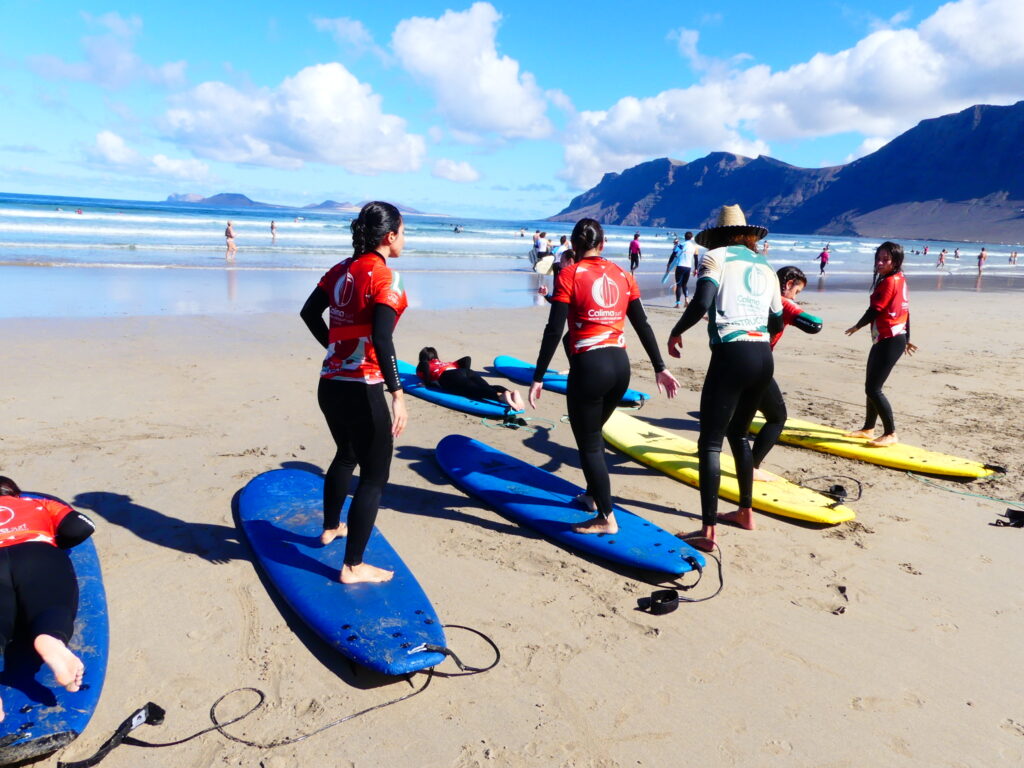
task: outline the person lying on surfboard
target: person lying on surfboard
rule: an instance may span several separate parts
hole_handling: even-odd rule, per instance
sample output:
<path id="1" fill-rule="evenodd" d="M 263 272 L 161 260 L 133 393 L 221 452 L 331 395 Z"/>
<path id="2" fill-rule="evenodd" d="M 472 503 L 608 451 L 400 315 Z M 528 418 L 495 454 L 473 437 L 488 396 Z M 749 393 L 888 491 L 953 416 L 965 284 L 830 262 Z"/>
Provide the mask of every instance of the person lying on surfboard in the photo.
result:
<path id="1" fill-rule="evenodd" d="M 419 353 L 419 361 L 416 371 L 418 377 L 428 385 L 435 385 L 445 392 L 476 400 L 490 400 L 505 404 L 516 410 L 521 410 L 525 407 L 520 392 L 498 385 L 492 385 L 471 369 L 471 357 L 465 356 L 453 362 L 444 362 L 439 359 L 436 349 L 432 347 L 423 347 Z"/>
<path id="2" fill-rule="evenodd" d="M 786 423 L 787 411 L 781 390 L 773 376 L 758 408 L 764 416 L 765 422 L 754 441 L 752 451 L 755 480 L 762 481 L 778 480 L 777 476 L 759 469 L 764 459 L 778 440 Z M 793 265 L 780 268 L 777 272 L 781 292 L 783 308 L 783 329 L 772 335 L 770 345 L 773 351 L 783 334 L 786 326 L 792 325 L 809 334 L 816 334 L 822 329 L 822 321 L 804 310 L 794 301 L 806 285 L 807 279 L 803 271 Z"/>
<path id="3" fill-rule="evenodd" d="M 52 671 L 57 682 L 71 692 L 79 691 L 83 681 L 84 663 L 67 647 L 74 630 L 74 621 L 78 606 L 78 580 L 66 550 L 82 542 L 94 532 L 95 527 L 88 517 L 57 500 L 23 497 L 17 484 L 9 478 L 0 476 L 0 652 L 4 651 L 14 635 L 16 620 L 24 621 L 35 650 Z M 0 701 L 0 721 L 5 716 Z"/>

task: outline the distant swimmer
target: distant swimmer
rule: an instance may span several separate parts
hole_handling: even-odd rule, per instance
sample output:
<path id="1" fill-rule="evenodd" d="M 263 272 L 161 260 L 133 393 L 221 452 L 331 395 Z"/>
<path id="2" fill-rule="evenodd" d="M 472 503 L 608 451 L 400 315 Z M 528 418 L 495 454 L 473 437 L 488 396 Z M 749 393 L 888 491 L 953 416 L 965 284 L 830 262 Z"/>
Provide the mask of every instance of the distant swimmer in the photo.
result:
<path id="1" fill-rule="evenodd" d="M 955 248 L 954 253 L 954 259 L 959 259 L 960 257 L 959 252 L 959 248 Z"/>
<path id="2" fill-rule="evenodd" d="M 941 268 L 945 266 L 945 262 L 947 251 L 944 247 L 940 252 L 936 265 L 935 264 L 936 268 Z"/>
<path id="3" fill-rule="evenodd" d="M 640 233 L 636 232 L 629 246 L 629 253 L 630 271 L 633 272 L 638 268 L 641 257 L 641 248 L 639 242 Z"/>
<path id="4" fill-rule="evenodd" d="M 981 275 L 985 262 L 987 261 L 988 255 L 985 247 L 982 248 L 977 258 L 978 274 Z"/>
<path id="5" fill-rule="evenodd" d="M 276 223 L 273 219 L 270 224 L 270 230 L 272 237 L 272 241 L 276 241 L 276 233 L 277 229 L 276 227 Z"/>
<path id="6" fill-rule="evenodd" d="M 76 209 L 76 214 L 81 215 L 83 214 L 83 210 L 81 208 L 77 208 L 79 209 Z"/>
<path id="7" fill-rule="evenodd" d="M 885 242 L 876 249 L 874 285 L 868 308 L 858 322 L 845 331 L 848 336 L 870 323 L 873 342 L 868 356 L 865 382 L 866 412 L 864 424 L 860 430 L 848 433 L 847 437 L 866 439 L 871 447 L 884 447 L 898 442 L 892 408 L 882 389 L 893 368 L 904 352 L 911 356 L 918 348 L 910 342 L 910 322 L 907 284 L 902 269 L 904 254 L 902 247 L 894 242 Z M 879 416 L 883 425 L 883 434 L 875 439 L 874 430 Z"/>
<path id="8" fill-rule="evenodd" d="M 227 223 L 224 235 L 226 239 L 226 252 L 225 256 L 226 260 L 234 260 L 234 256 L 237 250 L 233 228 L 231 221 L 227 221 Z"/>

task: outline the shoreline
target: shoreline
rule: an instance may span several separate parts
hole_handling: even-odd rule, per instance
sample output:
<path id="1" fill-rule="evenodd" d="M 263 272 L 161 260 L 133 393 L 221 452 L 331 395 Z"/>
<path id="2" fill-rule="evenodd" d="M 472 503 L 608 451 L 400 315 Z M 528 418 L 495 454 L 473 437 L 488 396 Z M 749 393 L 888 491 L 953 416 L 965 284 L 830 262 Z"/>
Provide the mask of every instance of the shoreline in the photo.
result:
<path id="1" fill-rule="evenodd" d="M 193 266 L 116 267 L 87 265 L 31 266 L 0 265 L 0 281 L 5 287 L 5 300 L 0 306 L 0 318 L 33 317 L 120 317 L 174 315 L 224 315 L 298 311 L 322 272 L 321 267 Z M 456 311 L 474 308 L 514 309 L 547 304 L 537 290 L 542 283 L 551 288 L 552 281 L 527 270 L 401 270 L 413 308 Z M 979 276 L 970 273 L 922 275 L 908 272 L 911 295 L 937 292 L 1011 294 L 1024 290 L 1024 269 L 1020 273 L 992 272 Z M 807 270 L 809 280 L 802 297 L 868 293 L 870 280 L 859 274 L 832 273 L 821 279 Z M 640 269 L 637 278 L 646 306 L 673 306 L 671 287 L 660 284 L 663 271 Z M 688 290 L 693 291 L 696 281 L 691 277 Z"/>

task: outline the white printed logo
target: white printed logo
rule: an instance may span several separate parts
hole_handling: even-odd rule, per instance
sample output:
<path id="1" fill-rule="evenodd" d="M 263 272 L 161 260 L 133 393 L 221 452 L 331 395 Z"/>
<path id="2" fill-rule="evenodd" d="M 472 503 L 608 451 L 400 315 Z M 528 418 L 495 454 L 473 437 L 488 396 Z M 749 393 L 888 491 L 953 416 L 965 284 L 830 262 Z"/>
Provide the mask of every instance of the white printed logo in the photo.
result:
<path id="1" fill-rule="evenodd" d="M 9 523 L 13 521 L 15 514 L 11 508 L 4 506 L 0 506 L 0 527 L 8 525 Z"/>
<path id="2" fill-rule="evenodd" d="M 350 273 L 346 272 L 343 278 L 335 283 L 335 305 L 341 307 L 347 305 L 352 299 L 354 292 L 354 279 Z"/>
<path id="3" fill-rule="evenodd" d="M 606 275 L 602 275 L 601 277 L 594 281 L 592 288 L 592 296 L 595 302 L 600 306 L 606 309 L 610 309 L 618 303 L 620 290 L 617 284 Z"/>

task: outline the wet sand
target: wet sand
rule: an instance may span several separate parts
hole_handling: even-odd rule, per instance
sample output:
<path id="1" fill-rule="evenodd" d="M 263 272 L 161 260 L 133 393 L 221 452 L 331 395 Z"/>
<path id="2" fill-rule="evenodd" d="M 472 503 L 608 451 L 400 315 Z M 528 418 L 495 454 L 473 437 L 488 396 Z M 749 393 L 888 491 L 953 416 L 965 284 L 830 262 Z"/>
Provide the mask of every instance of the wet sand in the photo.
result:
<path id="1" fill-rule="evenodd" d="M 452 431 L 472 436 L 582 484 L 562 398 L 546 392 L 536 415 L 556 422 L 551 431 L 487 429 L 478 420 L 410 398 L 410 425 L 399 441 L 378 525 L 416 573 L 444 621 L 477 627 L 501 646 L 502 664 L 483 676 L 434 680 L 427 692 L 289 747 L 261 752 L 213 735 L 160 751 L 121 746 L 103 766 L 499 766 L 957 766 L 1015 765 L 1024 760 L 1020 638 L 1024 632 L 1024 531 L 990 526 L 1007 505 L 954 494 L 895 471 L 785 446 L 775 448 L 766 467 L 793 479 L 842 474 L 865 484 L 856 522 L 825 529 L 759 514 L 756 532 L 723 530 L 725 588 L 718 598 L 659 617 L 638 613 L 635 600 L 654 588 L 638 576 L 583 559 L 515 526 L 450 486 L 432 459 L 432 446 Z M 230 730 L 257 741 L 292 735 L 411 691 L 409 684 L 355 671 L 306 631 L 261 580 L 232 521 L 232 498 L 252 476 L 282 466 L 326 467 L 333 450 L 314 396 L 321 351 L 303 326 L 296 311 L 282 314 L 0 320 L 8 361 L 0 402 L 0 470 L 30 489 L 63 496 L 95 519 L 110 605 L 112 659 L 99 709 L 85 734 L 62 755 L 69 760 L 89 756 L 133 709 L 151 700 L 167 708 L 166 724 L 135 731 L 142 740 L 171 740 L 208 726 L 208 707 L 220 694 L 242 685 L 264 689 L 269 706 Z M 1020 384 L 1024 335 L 1019 324 L 1019 293 L 927 292 L 911 286 L 916 357 L 900 360 L 887 387 L 904 441 L 1007 466 L 1009 475 L 967 485 L 938 481 L 945 488 L 1017 500 L 1024 498 Z M 790 328 L 777 350 L 777 376 L 793 416 L 859 427 L 868 333 L 842 334 L 863 312 L 867 292 L 813 291 L 800 297 L 827 325 L 814 337 Z M 396 333 L 398 352 L 408 360 L 426 343 L 452 358 L 469 353 L 479 371 L 499 352 L 534 359 L 547 312 L 543 307 L 407 312 Z M 700 511 L 697 491 L 609 452 L 616 501 L 672 531 L 693 529 Z M 670 363 L 684 388 L 675 402 L 656 397 L 638 416 L 695 437 L 699 391 L 709 355 L 700 327 L 686 334 L 683 360 Z M 490 652 L 478 638 L 451 630 L 449 644 L 468 664 L 486 663 Z M 653 391 L 653 376 L 632 333 L 633 387 Z M 678 314 L 651 299 L 652 324 L 662 340 Z M 711 570 L 690 596 L 710 595 L 717 579 Z M 246 707 L 240 698 L 222 716 Z"/>

